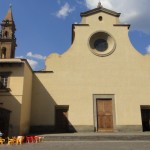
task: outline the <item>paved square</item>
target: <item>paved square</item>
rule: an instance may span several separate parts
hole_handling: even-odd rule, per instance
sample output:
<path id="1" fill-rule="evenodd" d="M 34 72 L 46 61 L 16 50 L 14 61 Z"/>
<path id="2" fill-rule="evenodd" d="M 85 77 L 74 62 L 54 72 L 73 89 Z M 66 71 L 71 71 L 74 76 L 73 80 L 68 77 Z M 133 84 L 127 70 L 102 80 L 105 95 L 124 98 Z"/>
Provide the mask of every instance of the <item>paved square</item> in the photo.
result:
<path id="1" fill-rule="evenodd" d="M 45 142 L 34 144 L 36 143 L 30 144 L 16 145 L 10 146 L 12 145 L 0 145 L 0 150 L 150 150 L 150 142 L 148 141 L 131 141 L 133 142 L 127 141 L 96 141 L 98 142 L 90 141 L 58 141 L 52 142 L 47 141 L 49 142 Z"/>

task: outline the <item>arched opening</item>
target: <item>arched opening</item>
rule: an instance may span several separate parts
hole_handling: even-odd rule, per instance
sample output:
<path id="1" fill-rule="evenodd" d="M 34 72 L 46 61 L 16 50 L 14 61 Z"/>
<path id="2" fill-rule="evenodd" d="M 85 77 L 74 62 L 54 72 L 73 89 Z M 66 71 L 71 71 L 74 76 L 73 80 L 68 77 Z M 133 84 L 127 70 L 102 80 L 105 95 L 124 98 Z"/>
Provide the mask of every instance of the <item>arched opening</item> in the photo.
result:
<path id="1" fill-rule="evenodd" d="M 1 58 L 4 59 L 6 58 L 6 48 L 4 46 L 1 51 Z"/>
<path id="2" fill-rule="evenodd" d="M 11 111 L 8 110 L 3 108 L 0 108 L 0 131 L 4 134 L 2 135 L 6 137 L 7 136 L 8 136 L 9 131 L 9 127 L 10 113 Z"/>
<path id="3" fill-rule="evenodd" d="M 4 33 L 4 37 L 7 38 L 8 38 L 9 33 L 7 32 L 9 31 L 5 31 Z"/>

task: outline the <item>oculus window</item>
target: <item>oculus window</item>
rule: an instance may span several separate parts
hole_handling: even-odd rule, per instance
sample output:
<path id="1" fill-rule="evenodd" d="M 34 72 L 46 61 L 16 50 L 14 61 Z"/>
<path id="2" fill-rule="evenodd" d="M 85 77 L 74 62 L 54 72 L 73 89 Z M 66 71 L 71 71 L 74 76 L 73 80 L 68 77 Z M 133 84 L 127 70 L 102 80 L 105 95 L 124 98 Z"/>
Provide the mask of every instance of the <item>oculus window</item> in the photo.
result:
<path id="1" fill-rule="evenodd" d="M 97 32 L 91 35 L 91 38 L 90 36 L 88 43 L 89 41 L 89 47 L 92 53 L 98 56 L 105 57 L 103 56 L 107 56 L 111 54 L 115 51 L 116 45 L 115 39 L 108 33 L 103 31 L 98 31 L 100 32 Z"/>
<path id="2" fill-rule="evenodd" d="M 106 40 L 104 39 L 97 39 L 96 41 L 95 39 L 94 45 L 95 49 L 101 52 L 105 51 L 106 49 L 107 51 L 108 45 L 108 44 Z"/>

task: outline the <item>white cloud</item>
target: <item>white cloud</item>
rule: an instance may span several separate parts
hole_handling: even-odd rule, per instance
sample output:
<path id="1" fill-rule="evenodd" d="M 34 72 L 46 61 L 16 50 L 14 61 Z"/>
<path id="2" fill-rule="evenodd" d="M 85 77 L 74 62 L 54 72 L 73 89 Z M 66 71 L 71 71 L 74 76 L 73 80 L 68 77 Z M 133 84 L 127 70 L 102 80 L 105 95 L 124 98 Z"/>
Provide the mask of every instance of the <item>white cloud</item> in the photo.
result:
<path id="1" fill-rule="evenodd" d="M 34 60 L 28 59 L 27 60 L 28 62 L 33 69 L 35 69 L 38 64 L 38 62 Z"/>
<path id="2" fill-rule="evenodd" d="M 21 59 L 25 57 L 21 56 L 17 56 L 14 58 L 20 58 Z"/>
<path id="3" fill-rule="evenodd" d="M 76 9 L 74 7 L 70 8 L 72 7 L 67 3 L 65 3 L 65 6 L 64 4 L 56 14 L 57 17 L 59 18 L 63 18 L 67 17 L 70 13 L 74 11 Z"/>
<path id="4" fill-rule="evenodd" d="M 46 56 L 43 56 L 39 54 L 32 54 L 32 52 L 28 52 L 26 56 L 38 59 L 45 60 L 46 58 Z"/>
<path id="5" fill-rule="evenodd" d="M 147 45 L 146 52 L 150 54 L 150 44 L 148 47 Z"/>
<path id="6" fill-rule="evenodd" d="M 84 3 L 84 1 L 80 0 L 76 0 L 77 3 L 81 5 L 85 4 Z"/>
<path id="7" fill-rule="evenodd" d="M 149 32 L 150 34 L 150 15 L 149 10 L 150 0 L 143 0 L 139 1 L 135 0 L 130 0 L 130 2 L 126 0 L 101 0 L 102 6 L 104 6 L 106 8 L 111 9 L 115 11 L 120 12 L 122 14 L 120 20 L 121 18 L 121 22 L 125 23 L 129 23 L 133 29 L 142 30 L 140 31 Z M 87 8 L 92 9 L 97 7 L 99 0 L 85 0 L 85 4 Z"/>

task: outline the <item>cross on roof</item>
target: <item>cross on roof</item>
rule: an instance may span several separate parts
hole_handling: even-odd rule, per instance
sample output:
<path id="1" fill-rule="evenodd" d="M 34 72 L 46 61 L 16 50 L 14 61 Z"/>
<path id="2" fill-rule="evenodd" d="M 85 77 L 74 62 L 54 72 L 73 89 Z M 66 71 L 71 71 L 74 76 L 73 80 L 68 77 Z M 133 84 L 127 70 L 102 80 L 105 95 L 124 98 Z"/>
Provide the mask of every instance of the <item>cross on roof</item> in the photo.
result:
<path id="1" fill-rule="evenodd" d="M 97 8 L 101 8 L 102 6 L 100 1 L 99 0 Z"/>

